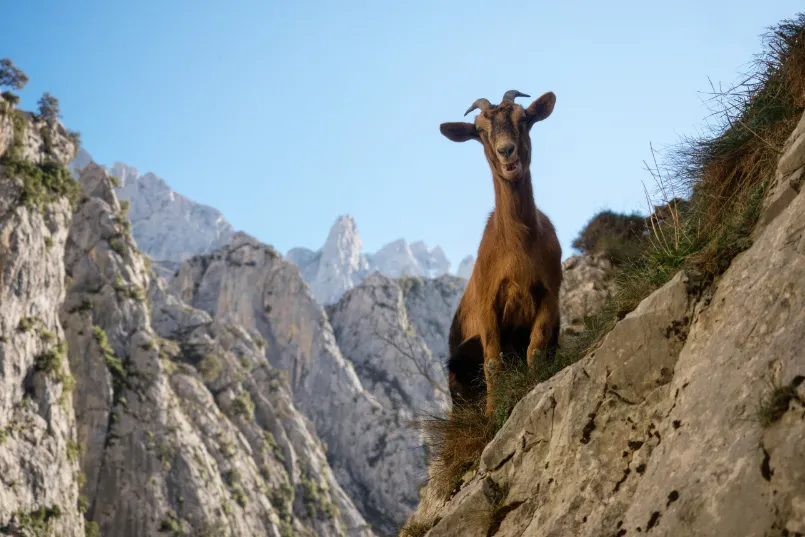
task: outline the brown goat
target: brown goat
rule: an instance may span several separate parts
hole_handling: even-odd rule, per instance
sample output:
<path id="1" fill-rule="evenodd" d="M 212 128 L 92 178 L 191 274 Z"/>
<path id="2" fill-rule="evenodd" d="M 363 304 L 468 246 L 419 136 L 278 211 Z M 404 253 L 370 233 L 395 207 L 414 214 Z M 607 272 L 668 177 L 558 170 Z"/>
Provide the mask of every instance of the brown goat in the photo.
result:
<path id="1" fill-rule="evenodd" d="M 561 249 L 552 222 L 535 206 L 530 169 L 532 150 L 530 136 L 531 126 L 552 114 L 556 98 L 552 92 L 545 93 L 525 109 L 514 102 L 515 97 L 528 96 L 513 90 L 506 92 L 499 106 L 479 98 L 464 115 L 476 109 L 482 110 L 473 123 L 453 122 L 440 124 L 441 133 L 454 142 L 481 141 L 493 177 L 496 206 L 489 217 L 479 246 L 477 258 L 464 295 L 455 314 L 449 336 L 450 359 L 448 365 L 450 389 L 454 404 L 478 402 L 486 391 L 486 414 L 491 414 L 494 408 L 493 392 L 495 380 L 503 362 L 502 354 L 525 357 L 532 368 L 536 353 L 547 346 L 548 357 L 552 358 L 558 344 L 559 320 L 559 292 L 562 280 Z"/>

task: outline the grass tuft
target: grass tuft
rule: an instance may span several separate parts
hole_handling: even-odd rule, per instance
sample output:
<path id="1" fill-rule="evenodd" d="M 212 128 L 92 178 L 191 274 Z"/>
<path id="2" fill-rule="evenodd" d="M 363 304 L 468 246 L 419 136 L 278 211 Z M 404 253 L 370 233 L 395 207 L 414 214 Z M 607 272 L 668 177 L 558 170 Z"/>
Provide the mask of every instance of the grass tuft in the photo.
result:
<path id="1" fill-rule="evenodd" d="M 789 409 L 792 401 L 802 401 L 797 392 L 797 388 L 805 379 L 805 377 L 797 376 L 790 384 L 782 385 L 773 382 L 768 393 L 761 397 L 756 412 L 756 416 L 762 427 L 768 427 L 780 420 Z"/>

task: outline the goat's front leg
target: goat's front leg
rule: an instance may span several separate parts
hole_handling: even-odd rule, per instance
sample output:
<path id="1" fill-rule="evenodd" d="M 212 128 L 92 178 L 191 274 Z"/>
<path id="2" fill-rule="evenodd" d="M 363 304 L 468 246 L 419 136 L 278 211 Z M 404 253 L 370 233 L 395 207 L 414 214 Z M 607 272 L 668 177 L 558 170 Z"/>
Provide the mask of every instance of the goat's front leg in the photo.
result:
<path id="1" fill-rule="evenodd" d="M 542 299 L 538 308 L 534 324 L 532 326 L 529 345 L 527 351 L 527 361 L 530 368 L 534 368 L 534 362 L 537 352 L 545 347 L 546 344 L 550 344 L 555 339 L 553 333 L 556 329 L 559 316 L 559 307 L 557 295 L 549 291 Z"/>
<path id="2" fill-rule="evenodd" d="M 486 415 L 491 416 L 494 410 L 494 399 L 495 383 L 498 375 L 503 366 L 501 355 L 500 331 L 497 319 L 495 318 L 490 320 L 483 334 L 482 340 L 484 351 L 484 369 L 487 395 L 486 402 Z"/>

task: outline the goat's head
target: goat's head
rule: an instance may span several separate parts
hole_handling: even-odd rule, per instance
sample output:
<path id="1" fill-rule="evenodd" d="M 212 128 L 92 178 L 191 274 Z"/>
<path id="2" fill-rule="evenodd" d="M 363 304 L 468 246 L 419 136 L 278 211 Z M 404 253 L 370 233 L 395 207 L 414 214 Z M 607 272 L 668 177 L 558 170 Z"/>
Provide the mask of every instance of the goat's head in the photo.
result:
<path id="1" fill-rule="evenodd" d="M 500 105 L 493 105 L 486 99 L 482 98 L 475 101 L 465 114 L 477 109 L 481 111 L 473 123 L 463 122 L 441 123 L 440 132 L 451 141 L 462 142 L 472 139 L 479 141 L 483 144 L 486 156 L 494 175 L 508 181 L 515 182 L 524 177 L 529 168 L 531 159 L 531 150 L 530 129 L 537 122 L 545 119 L 552 113 L 556 99 L 554 92 L 547 92 L 524 108 L 513 101 L 517 97 L 530 97 L 515 90 L 506 91 Z"/>

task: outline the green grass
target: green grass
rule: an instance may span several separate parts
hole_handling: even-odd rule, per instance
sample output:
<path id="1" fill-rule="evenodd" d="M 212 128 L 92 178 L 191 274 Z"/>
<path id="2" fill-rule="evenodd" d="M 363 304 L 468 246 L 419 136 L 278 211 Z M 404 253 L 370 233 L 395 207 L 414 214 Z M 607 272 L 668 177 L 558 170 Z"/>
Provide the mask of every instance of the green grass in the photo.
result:
<path id="1" fill-rule="evenodd" d="M 112 379 L 113 395 L 113 401 L 116 405 L 121 399 L 123 390 L 128 387 L 127 372 L 121 359 L 117 357 L 109 344 L 106 332 L 99 326 L 95 325 L 93 328 L 94 337 L 104 357 L 105 363 Z"/>
<path id="2" fill-rule="evenodd" d="M 85 537 L 100 537 L 100 530 L 99 526 L 96 522 L 92 521 L 85 521 Z"/>
<path id="3" fill-rule="evenodd" d="M 49 534 L 51 521 L 58 518 L 63 514 L 59 505 L 54 504 L 50 507 L 41 507 L 33 511 L 27 512 L 20 510 L 15 513 L 15 517 L 24 534 L 36 537 L 44 536 Z M 6 527 L 0 527 L 0 534 L 10 534 L 10 528 Z"/>
<path id="4" fill-rule="evenodd" d="M 62 366 L 63 360 L 66 356 L 66 346 L 63 341 L 37 356 L 35 360 L 35 370 L 47 374 L 60 378 L 62 373 Z"/>
<path id="5" fill-rule="evenodd" d="M 302 499 L 308 515 L 310 519 L 329 520 L 334 519 L 337 515 L 337 509 L 335 505 L 330 502 L 326 495 L 327 491 L 326 487 L 318 484 L 315 480 L 303 477 L 300 481 L 300 486 L 302 493 Z"/>

